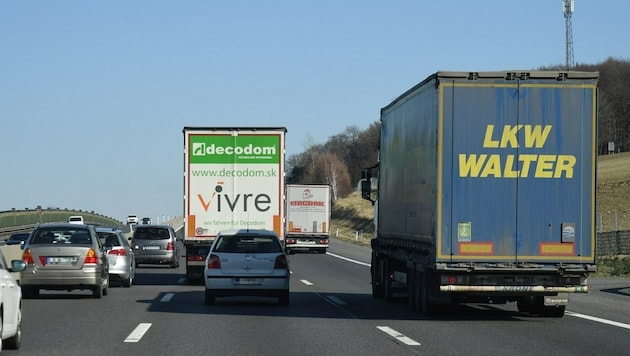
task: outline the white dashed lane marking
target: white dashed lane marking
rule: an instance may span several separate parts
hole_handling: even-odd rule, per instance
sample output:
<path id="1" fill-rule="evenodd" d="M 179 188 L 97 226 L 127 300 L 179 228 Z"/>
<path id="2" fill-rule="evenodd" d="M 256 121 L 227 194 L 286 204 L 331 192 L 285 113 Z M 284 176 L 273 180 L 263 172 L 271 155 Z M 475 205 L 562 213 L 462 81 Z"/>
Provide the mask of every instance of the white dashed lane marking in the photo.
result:
<path id="1" fill-rule="evenodd" d="M 312 286 L 314 284 L 312 283 L 307 280 L 300 280 L 302 283 L 308 286 Z"/>
<path id="2" fill-rule="evenodd" d="M 161 298 L 160 302 L 168 302 L 173 298 L 174 294 L 175 293 L 167 293 Z"/>
<path id="3" fill-rule="evenodd" d="M 377 326 L 378 329 L 384 332 L 394 338 L 394 339 L 403 343 L 410 346 L 417 346 L 421 345 L 420 343 L 406 336 L 391 328 L 387 326 Z"/>
<path id="4" fill-rule="evenodd" d="M 148 331 L 152 324 L 150 323 L 140 323 L 129 335 L 124 341 L 124 342 L 131 343 L 136 343 L 140 341 L 144 334 Z"/>

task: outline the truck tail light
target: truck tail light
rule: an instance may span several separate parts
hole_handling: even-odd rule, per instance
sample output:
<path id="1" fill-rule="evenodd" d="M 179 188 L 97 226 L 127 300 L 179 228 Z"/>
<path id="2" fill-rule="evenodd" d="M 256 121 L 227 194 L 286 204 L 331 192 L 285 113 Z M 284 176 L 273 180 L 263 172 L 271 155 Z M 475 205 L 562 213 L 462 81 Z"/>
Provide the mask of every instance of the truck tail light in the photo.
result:
<path id="1" fill-rule="evenodd" d="M 295 244 L 295 240 L 291 238 L 287 238 L 285 241 L 286 244 Z"/>
<path id="2" fill-rule="evenodd" d="M 280 255 L 275 259 L 274 269 L 288 269 L 288 262 L 285 255 Z"/>
<path id="3" fill-rule="evenodd" d="M 323 244 L 327 244 L 329 243 L 328 239 L 321 239 L 320 243 Z"/>
<path id="4" fill-rule="evenodd" d="M 216 254 L 211 254 L 208 259 L 207 266 L 208 269 L 221 269 L 221 265 L 219 256 L 215 255 Z"/>
<path id="5" fill-rule="evenodd" d="M 98 259 L 95 251 L 91 248 L 90 248 L 87 253 L 84 262 L 84 264 L 96 264 L 98 263 Z"/>
<path id="6" fill-rule="evenodd" d="M 22 260 L 26 262 L 26 264 L 34 264 L 34 260 L 33 259 L 31 250 L 27 248 L 28 249 L 25 249 L 23 253 Z"/>
<path id="7" fill-rule="evenodd" d="M 188 255 L 187 258 L 188 261 L 204 261 L 204 256 L 200 255 Z"/>

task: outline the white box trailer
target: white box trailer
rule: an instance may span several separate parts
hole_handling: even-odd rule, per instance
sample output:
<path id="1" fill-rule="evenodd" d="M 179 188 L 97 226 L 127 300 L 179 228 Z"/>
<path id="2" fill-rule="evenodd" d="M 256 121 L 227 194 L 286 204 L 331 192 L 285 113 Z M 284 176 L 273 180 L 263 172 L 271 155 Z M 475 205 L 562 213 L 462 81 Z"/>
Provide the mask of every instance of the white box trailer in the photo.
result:
<path id="1" fill-rule="evenodd" d="M 285 141 L 286 127 L 184 127 L 184 243 L 186 247 L 186 257 L 187 277 L 189 281 L 202 279 L 205 259 L 211 244 L 219 231 L 227 229 L 265 229 L 275 231 L 282 241 L 284 237 L 284 203 L 283 199 L 284 189 Z"/>
<path id="2" fill-rule="evenodd" d="M 324 184 L 308 184 L 304 185 L 294 184 L 288 184 L 286 187 L 286 230 L 285 247 L 289 253 L 294 250 L 312 250 L 325 254 L 329 245 L 330 229 L 331 205 L 331 189 L 330 185 Z"/>

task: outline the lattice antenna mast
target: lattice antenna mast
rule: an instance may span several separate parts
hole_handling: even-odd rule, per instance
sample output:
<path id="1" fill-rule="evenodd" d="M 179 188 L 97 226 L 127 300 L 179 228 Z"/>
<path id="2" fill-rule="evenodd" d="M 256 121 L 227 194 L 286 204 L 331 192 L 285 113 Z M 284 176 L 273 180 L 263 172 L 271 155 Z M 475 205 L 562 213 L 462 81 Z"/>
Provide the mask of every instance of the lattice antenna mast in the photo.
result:
<path id="1" fill-rule="evenodd" d="M 574 62 L 573 43 L 572 18 L 571 18 L 574 11 L 574 0 L 562 0 L 563 4 L 563 12 L 565 19 L 566 31 L 565 35 L 566 39 L 565 48 L 566 70 L 572 70 L 575 66 Z"/>

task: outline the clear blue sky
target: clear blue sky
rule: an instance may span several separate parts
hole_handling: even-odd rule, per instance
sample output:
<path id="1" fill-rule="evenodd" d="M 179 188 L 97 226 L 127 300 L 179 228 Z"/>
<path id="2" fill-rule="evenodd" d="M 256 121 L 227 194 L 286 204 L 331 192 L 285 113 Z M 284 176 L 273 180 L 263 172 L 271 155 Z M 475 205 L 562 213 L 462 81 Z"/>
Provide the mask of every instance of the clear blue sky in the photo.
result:
<path id="1" fill-rule="evenodd" d="M 340 0 L 163 1 L 159 0 L 70 1 L 58 0 L 0 1 L 0 5 L 0 210 L 41 206 L 90 210 L 122 220 L 130 213 L 151 217 L 183 215 L 183 126 L 286 126 L 288 156 L 299 153 L 310 143 L 320 143 L 352 126 L 364 129 L 379 119 L 379 109 L 403 92 L 438 70 L 475 71 L 537 68 L 565 63 L 565 25 L 561 0 L 412 1 Z M 572 20 L 575 63 L 598 64 L 610 57 L 630 60 L 630 2 L 625 0 L 577 0 Z"/>

